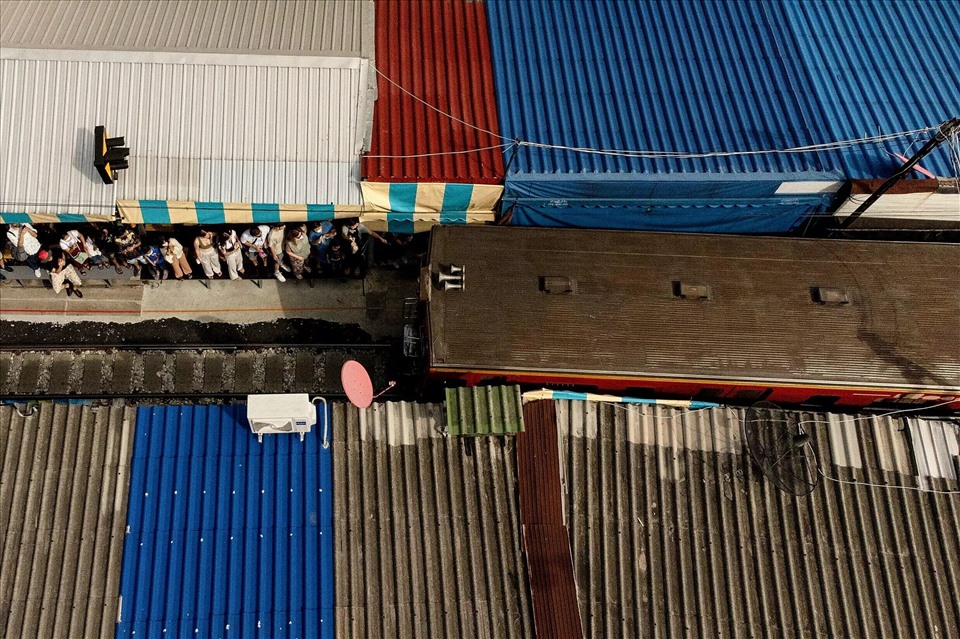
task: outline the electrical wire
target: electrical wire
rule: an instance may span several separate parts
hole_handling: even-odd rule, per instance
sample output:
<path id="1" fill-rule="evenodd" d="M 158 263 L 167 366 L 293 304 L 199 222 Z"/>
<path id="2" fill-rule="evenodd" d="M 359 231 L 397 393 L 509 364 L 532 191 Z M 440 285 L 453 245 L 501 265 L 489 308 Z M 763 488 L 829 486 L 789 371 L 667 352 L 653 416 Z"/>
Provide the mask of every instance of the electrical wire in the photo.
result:
<path id="1" fill-rule="evenodd" d="M 922 135 L 938 130 L 940 125 L 893 133 L 779 149 L 744 151 L 715 151 L 694 153 L 690 152 L 612 149 L 550 144 L 520 139 L 512 139 L 466 121 L 447 112 L 419 97 L 392 79 L 374 65 L 373 70 L 387 82 L 426 107 L 451 120 L 470 128 L 504 141 L 501 147 L 488 147 L 482 150 L 512 146 L 566 151 L 578 153 L 645 159 L 694 159 L 703 158 L 805 153 L 841 149 L 870 144 L 878 144 L 889 141 L 913 136 L 914 140 L 912 144 Z M 368 157 L 429 157 L 435 155 L 444 155 L 452 152 L 428 153 L 409 156 L 365 156 Z"/>
<path id="2" fill-rule="evenodd" d="M 468 154 L 509 147 L 514 146 L 514 142 L 461 150 L 412 154 L 396 155 L 366 154 L 362 156 L 365 158 L 384 158 L 395 159 L 418 158 L 458 155 Z"/>
<path id="3" fill-rule="evenodd" d="M 905 486 L 897 484 L 878 484 L 865 481 L 846 480 L 827 475 L 818 460 L 816 464 L 817 471 L 824 479 L 838 483 L 851 485 L 889 489 L 897 489 L 944 495 L 960 495 L 960 490 L 941 490 L 921 487 Z M 877 419 L 893 415 L 921 411 L 925 411 L 955 403 L 955 399 L 928 406 L 899 409 L 876 415 L 868 415 L 852 418 L 853 422 L 871 419 Z M 805 420 L 797 423 L 797 427 L 807 424 L 821 424 L 821 420 Z"/>
<path id="4" fill-rule="evenodd" d="M 906 486 L 894 484 L 877 484 L 864 481 L 846 480 L 828 475 L 824 472 L 818 459 L 816 465 L 817 471 L 824 479 L 838 483 L 852 485 L 877 488 L 909 490 L 927 493 L 945 495 L 960 495 L 960 490 L 941 490 L 919 487 Z M 950 400 L 928 406 L 899 409 L 876 415 L 869 415 L 853 418 L 853 421 L 858 421 L 886 417 L 891 415 L 928 410 L 948 405 L 956 402 L 956 400 Z M 665 421 L 685 417 L 692 413 L 709 410 L 713 408 L 685 409 L 667 406 L 661 406 L 661 408 L 672 408 L 679 411 L 676 415 L 668 416 L 658 416 L 657 421 Z M 639 405 L 628 405 L 612 402 L 596 402 L 629 412 L 633 412 L 634 407 L 639 408 Z M 805 420 L 797 423 L 797 427 L 807 424 L 822 424 L 822 420 Z M 721 438 L 717 441 L 733 442 Z"/>
<path id="5" fill-rule="evenodd" d="M 614 149 L 602 149 L 549 144 L 518 140 L 517 144 L 521 146 L 611 156 L 650 159 L 693 159 L 717 157 L 727 157 L 803 153 L 841 149 L 870 144 L 878 144 L 892 140 L 923 134 L 938 130 L 938 127 L 927 127 L 908 131 L 835 141 L 788 148 L 747 151 L 715 151 L 694 153 L 690 152 Z"/>
<path id="6" fill-rule="evenodd" d="M 824 473 L 820 464 L 818 462 L 817 467 L 818 472 L 824 479 L 838 483 L 875 488 L 896 489 L 943 495 L 960 495 L 960 490 L 941 490 L 929 488 L 917 487 L 894 484 L 878 484 L 862 481 L 845 480 L 835 477 L 830 476 Z"/>
<path id="7" fill-rule="evenodd" d="M 386 81 L 408 96 L 421 103 L 428 108 L 452 120 L 470 128 L 508 142 L 512 142 L 512 140 L 492 131 L 475 125 L 453 115 L 431 104 L 400 85 L 384 73 L 375 65 L 371 65 L 376 73 Z"/>
<path id="8" fill-rule="evenodd" d="M 905 413 L 909 412 L 926 411 L 956 403 L 958 399 L 951 399 L 932 405 L 911 407 L 889 411 L 884 413 L 879 413 L 875 415 L 863 415 L 859 417 L 855 417 L 849 420 L 853 422 L 873 419 L 878 419 L 892 415 Z M 797 423 L 796 426 L 801 426 L 805 424 L 818 424 L 823 423 L 819 420 L 804 420 Z"/>

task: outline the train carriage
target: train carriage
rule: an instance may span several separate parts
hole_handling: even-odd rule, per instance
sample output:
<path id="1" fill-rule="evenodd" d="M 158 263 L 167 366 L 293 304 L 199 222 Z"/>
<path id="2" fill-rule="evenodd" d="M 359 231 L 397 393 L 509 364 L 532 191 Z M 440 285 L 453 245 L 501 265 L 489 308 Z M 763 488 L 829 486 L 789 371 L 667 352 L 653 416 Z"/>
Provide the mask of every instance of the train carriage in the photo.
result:
<path id="1" fill-rule="evenodd" d="M 574 387 L 645 396 L 663 396 L 741 402 L 765 399 L 790 404 L 850 407 L 941 404 L 955 399 L 949 408 L 960 407 L 960 245 L 654 233 L 486 226 L 482 227 L 435 227 L 430 240 L 429 275 L 423 286 L 428 369 L 432 378 L 469 384 L 503 380 L 531 386 Z"/>

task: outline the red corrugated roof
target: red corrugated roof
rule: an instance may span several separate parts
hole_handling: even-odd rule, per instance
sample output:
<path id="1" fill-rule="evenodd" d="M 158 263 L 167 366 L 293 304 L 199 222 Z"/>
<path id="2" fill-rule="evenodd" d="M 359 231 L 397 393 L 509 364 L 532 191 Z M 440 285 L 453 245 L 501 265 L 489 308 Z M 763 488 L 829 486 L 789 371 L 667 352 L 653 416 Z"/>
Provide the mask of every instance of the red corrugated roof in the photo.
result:
<path id="1" fill-rule="evenodd" d="M 582 639 L 583 635 L 569 537 L 563 522 L 563 512 L 556 413 L 553 401 L 537 401 L 523 405 L 525 431 L 517 434 L 516 446 L 519 498 L 524 549 L 527 561 L 536 636 L 557 639 Z"/>
<path id="2" fill-rule="evenodd" d="M 382 74 L 411 93 L 437 108 L 487 132 L 469 127 L 439 113 L 407 94 L 381 75 L 378 79 L 378 99 L 375 106 L 373 134 L 369 156 L 387 155 L 392 156 L 471 150 L 500 144 L 499 131 L 487 21 L 483 2 L 418 0 L 379 0 L 376 4 L 376 64 Z M 472 153 L 415 158 L 363 157 L 362 176 L 371 181 L 424 182 L 500 183 L 504 173 L 503 151 L 496 148 Z"/>

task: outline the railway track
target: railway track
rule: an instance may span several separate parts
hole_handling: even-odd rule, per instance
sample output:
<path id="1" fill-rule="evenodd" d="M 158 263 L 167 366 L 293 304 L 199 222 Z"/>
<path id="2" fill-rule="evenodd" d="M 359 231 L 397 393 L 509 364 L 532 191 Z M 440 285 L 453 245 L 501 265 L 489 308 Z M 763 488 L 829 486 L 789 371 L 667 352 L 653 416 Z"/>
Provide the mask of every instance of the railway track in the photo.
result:
<path id="1" fill-rule="evenodd" d="M 254 393 L 311 393 L 335 398 L 343 396 L 339 372 L 344 361 L 355 358 L 367 367 L 376 387 L 386 387 L 396 349 L 390 345 L 300 344 L 245 344 L 241 345 L 171 345 L 155 346 L 133 345 L 82 346 L 0 346 L 0 400 L 15 401 L 42 399 L 122 399 L 206 402 L 224 401 Z"/>

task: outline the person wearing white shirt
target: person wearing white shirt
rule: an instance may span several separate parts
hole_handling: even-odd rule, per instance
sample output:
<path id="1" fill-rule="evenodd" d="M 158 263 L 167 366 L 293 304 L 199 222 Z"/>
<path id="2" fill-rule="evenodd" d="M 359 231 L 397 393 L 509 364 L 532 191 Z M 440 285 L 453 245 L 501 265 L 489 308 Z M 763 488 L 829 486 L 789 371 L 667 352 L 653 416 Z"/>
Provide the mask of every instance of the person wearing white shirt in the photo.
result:
<path id="1" fill-rule="evenodd" d="M 13 259 L 24 263 L 34 269 L 35 277 L 39 277 L 43 274 L 40 269 L 41 262 L 38 255 L 42 247 L 37 238 L 37 231 L 30 223 L 11 224 L 7 232 L 7 238 L 13 248 Z"/>
<path id="2" fill-rule="evenodd" d="M 169 237 L 161 246 L 161 250 L 165 259 L 172 267 L 177 280 L 190 279 L 192 278 L 192 269 L 187 258 L 182 244 L 174 237 Z"/>
<path id="3" fill-rule="evenodd" d="M 240 242 L 247 250 L 247 255 L 254 267 L 258 269 L 262 260 L 263 267 L 267 267 L 267 255 L 265 247 L 270 229 L 268 225 L 256 225 L 249 228 L 242 233 L 240 237 Z"/>
<path id="4" fill-rule="evenodd" d="M 221 232 L 219 239 L 219 244 L 220 254 L 227 266 L 229 278 L 232 280 L 238 280 L 244 272 L 242 258 L 242 246 L 235 230 L 231 229 Z"/>

